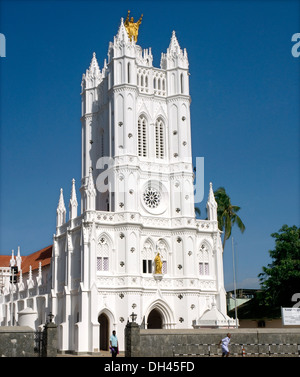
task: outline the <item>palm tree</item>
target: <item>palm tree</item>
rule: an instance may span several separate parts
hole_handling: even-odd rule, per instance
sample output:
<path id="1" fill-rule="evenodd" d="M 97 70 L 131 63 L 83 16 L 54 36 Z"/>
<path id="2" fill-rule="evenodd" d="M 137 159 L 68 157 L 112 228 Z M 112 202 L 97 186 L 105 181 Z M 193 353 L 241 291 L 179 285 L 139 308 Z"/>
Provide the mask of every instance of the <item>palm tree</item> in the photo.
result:
<path id="1" fill-rule="evenodd" d="M 224 232 L 223 241 L 223 249 L 224 251 L 226 241 L 231 235 L 232 227 L 235 223 L 243 234 L 245 230 L 245 226 L 239 216 L 236 214 L 241 208 L 237 206 L 231 204 L 231 201 L 224 188 L 225 187 L 219 187 L 214 193 L 215 199 L 218 205 L 217 213 L 218 219 L 218 225 L 220 230 Z"/>
<path id="2" fill-rule="evenodd" d="M 199 216 L 201 215 L 201 211 L 199 207 L 195 207 L 194 210 L 195 210 L 195 214 Z"/>

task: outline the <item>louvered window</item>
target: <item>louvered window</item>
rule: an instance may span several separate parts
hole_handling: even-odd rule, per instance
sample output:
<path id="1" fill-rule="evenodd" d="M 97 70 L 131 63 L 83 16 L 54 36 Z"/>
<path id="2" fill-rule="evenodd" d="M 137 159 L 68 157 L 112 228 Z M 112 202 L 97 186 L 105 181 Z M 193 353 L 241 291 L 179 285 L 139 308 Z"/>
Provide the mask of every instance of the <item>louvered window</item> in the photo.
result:
<path id="1" fill-rule="evenodd" d="M 200 261 L 199 266 L 199 274 L 202 275 L 209 275 L 209 263 L 201 263 Z"/>
<path id="2" fill-rule="evenodd" d="M 109 258 L 107 257 L 97 257 L 97 271 L 108 271 L 109 269 Z"/>
<path id="3" fill-rule="evenodd" d="M 167 261 L 163 261 L 162 264 L 162 272 L 163 274 L 167 274 Z"/>
<path id="4" fill-rule="evenodd" d="M 146 136 L 147 128 L 147 122 L 145 117 L 144 116 L 140 116 L 138 120 L 138 156 L 143 157 L 147 157 L 147 134 Z"/>
<path id="5" fill-rule="evenodd" d="M 157 119 L 155 126 L 156 150 L 156 158 L 161 159 L 163 159 L 165 155 L 165 151 L 164 132 L 164 124 L 162 120 L 161 119 Z"/>

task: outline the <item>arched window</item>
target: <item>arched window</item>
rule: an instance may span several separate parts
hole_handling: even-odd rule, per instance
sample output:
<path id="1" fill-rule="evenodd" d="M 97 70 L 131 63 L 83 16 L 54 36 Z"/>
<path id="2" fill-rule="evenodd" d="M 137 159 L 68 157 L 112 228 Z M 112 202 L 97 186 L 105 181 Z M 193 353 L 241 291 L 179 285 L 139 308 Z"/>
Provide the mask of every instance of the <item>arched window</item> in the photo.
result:
<path id="1" fill-rule="evenodd" d="M 141 115 L 138 120 L 138 156 L 143 157 L 147 157 L 147 137 L 146 132 L 147 134 L 147 123 L 146 118 L 142 115 Z"/>
<path id="2" fill-rule="evenodd" d="M 156 152 L 156 158 L 163 159 L 165 156 L 165 151 L 164 132 L 164 124 L 161 118 L 158 118 L 155 124 L 155 132 Z"/>
<path id="3" fill-rule="evenodd" d="M 172 72 L 171 79 L 171 94 L 175 94 L 176 88 L 175 78 L 175 74 L 173 73 Z"/>
<path id="4" fill-rule="evenodd" d="M 130 62 L 128 62 L 127 68 L 128 82 L 129 84 L 130 82 Z"/>
<path id="5" fill-rule="evenodd" d="M 117 82 L 120 84 L 123 83 L 122 74 L 122 64 L 123 63 L 119 62 L 118 67 L 118 77 L 117 81 L 118 80 Z"/>
<path id="6" fill-rule="evenodd" d="M 153 246 L 149 240 L 147 240 L 144 245 L 143 249 L 142 250 L 142 269 L 143 273 L 152 273 L 153 269 L 152 269 L 154 257 Z"/>
<path id="7" fill-rule="evenodd" d="M 209 254 L 209 250 L 206 244 L 204 243 L 202 243 L 198 255 L 198 261 L 199 275 L 204 276 L 210 275 L 211 271 L 210 273 Z"/>
<path id="8" fill-rule="evenodd" d="M 101 236 L 98 241 L 97 248 L 97 272 L 108 271 L 109 271 L 109 245 L 106 238 L 103 236 Z"/>
<path id="9" fill-rule="evenodd" d="M 181 73 L 180 78 L 181 90 L 181 94 L 185 93 L 184 92 L 184 80 L 183 73 Z"/>

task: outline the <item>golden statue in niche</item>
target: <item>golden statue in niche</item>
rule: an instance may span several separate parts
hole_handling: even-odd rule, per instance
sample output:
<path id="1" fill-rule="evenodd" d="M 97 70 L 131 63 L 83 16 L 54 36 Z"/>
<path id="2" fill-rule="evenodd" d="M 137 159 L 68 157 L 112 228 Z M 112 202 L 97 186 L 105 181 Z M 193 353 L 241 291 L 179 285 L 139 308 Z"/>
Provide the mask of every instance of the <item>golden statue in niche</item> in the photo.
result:
<path id="1" fill-rule="evenodd" d="M 160 255 L 158 252 L 154 260 L 155 264 L 155 274 L 162 274 L 162 262 L 160 256 Z"/>
<path id="2" fill-rule="evenodd" d="M 139 27 L 142 21 L 143 13 L 141 16 L 139 20 L 135 23 L 134 24 L 134 19 L 132 16 L 129 22 L 130 9 L 128 12 L 128 14 L 124 24 L 125 27 L 130 40 L 131 40 L 133 36 L 135 42 L 137 42 L 138 32 Z"/>

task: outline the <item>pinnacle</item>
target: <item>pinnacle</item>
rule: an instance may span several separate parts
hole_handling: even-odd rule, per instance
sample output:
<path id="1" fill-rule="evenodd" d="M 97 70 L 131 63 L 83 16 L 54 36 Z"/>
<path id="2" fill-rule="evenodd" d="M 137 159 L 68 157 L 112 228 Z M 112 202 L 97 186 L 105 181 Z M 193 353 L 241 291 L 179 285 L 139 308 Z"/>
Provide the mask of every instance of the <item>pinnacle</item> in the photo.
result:
<path id="1" fill-rule="evenodd" d="M 100 73 L 100 70 L 96 56 L 96 54 L 97 53 L 93 52 L 93 56 L 89 67 L 89 71 L 91 72 L 95 72 Z"/>
<path id="2" fill-rule="evenodd" d="M 77 204 L 76 190 L 75 187 L 75 180 L 73 177 L 72 181 L 72 185 L 71 194 L 70 203 L 73 204 Z"/>
<path id="3" fill-rule="evenodd" d="M 179 43 L 177 39 L 175 31 L 173 30 L 171 39 L 169 47 L 169 51 L 171 52 L 175 52 L 179 53 L 181 50 Z"/>
<path id="4" fill-rule="evenodd" d="M 128 34 L 125 27 L 124 23 L 124 19 L 122 17 L 121 19 L 121 23 L 116 37 L 120 40 L 124 40 L 125 42 L 129 42 L 129 39 Z"/>
<path id="5" fill-rule="evenodd" d="M 88 185 L 88 191 L 90 192 L 94 192 L 95 190 L 94 182 L 93 177 L 92 170 L 91 166 L 89 170 Z"/>
<path id="6" fill-rule="evenodd" d="M 65 207 L 63 194 L 63 190 L 61 187 L 60 192 L 60 196 L 59 200 L 58 209 L 65 210 Z"/>
<path id="7" fill-rule="evenodd" d="M 212 182 L 210 182 L 209 196 L 208 201 L 212 203 L 216 203 L 213 190 Z"/>

